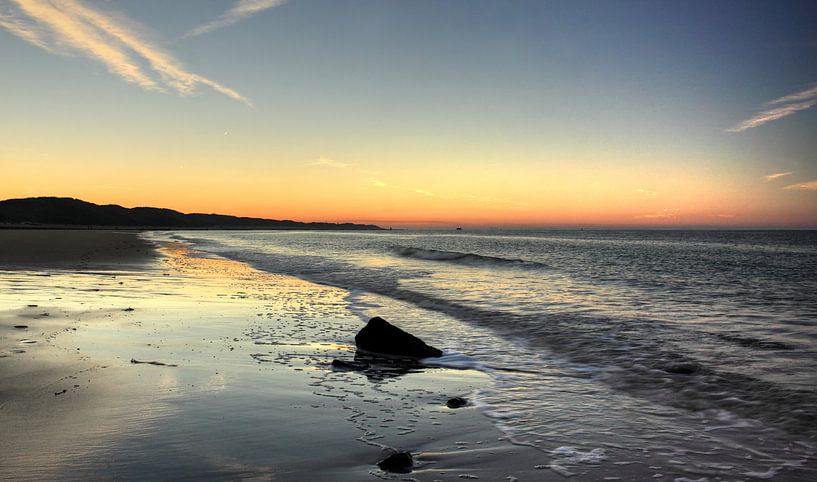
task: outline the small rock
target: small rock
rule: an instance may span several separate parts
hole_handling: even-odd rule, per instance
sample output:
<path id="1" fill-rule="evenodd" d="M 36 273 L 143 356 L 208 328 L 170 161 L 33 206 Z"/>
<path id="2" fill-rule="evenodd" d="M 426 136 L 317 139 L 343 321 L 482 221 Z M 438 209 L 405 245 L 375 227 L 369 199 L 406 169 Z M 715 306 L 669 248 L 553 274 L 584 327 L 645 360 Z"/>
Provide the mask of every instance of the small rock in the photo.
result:
<path id="1" fill-rule="evenodd" d="M 123 309 L 123 311 L 128 312 L 134 311 L 134 308 L 130 307 Z"/>
<path id="2" fill-rule="evenodd" d="M 66 393 L 68 391 L 65 389 L 62 390 L 53 394 L 56 396 L 61 395 Z"/>
<path id="3" fill-rule="evenodd" d="M 165 363 L 157 361 L 142 361 L 132 358 L 129 363 L 136 364 L 148 364 L 158 366 L 176 367 L 179 366 L 175 364 Z M 79 350 L 79 348 L 76 349 Z"/>
<path id="4" fill-rule="evenodd" d="M 456 397 L 449 399 L 446 403 L 447 407 L 453 409 L 460 408 L 467 405 L 468 404 L 468 400 L 464 398 L 460 397 Z"/>
<path id="5" fill-rule="evenodd" d="M 19 329 L 27 329 L 28 327 L 28 325 L 14 325 L 14 328 Z"/>
<path id="6" fill-rule="evenodd" d="M 410 473 L 413 466 L 413 460 L 412 455 L 408 452 L 397 452 L 390 455 L 376 464 L 382 470 L 395 473 Z"/>
<path id="7" fill-rule="evenodd" d="M 421 359 L 425 358 L 442 356 L 442 351 L 434 347 L 428 345 L 420 339 L 391 324 L 379 317 L 373 317 L 367 324 L 355 337 L 355 343 L 358 348 L 369 352 Z"/>

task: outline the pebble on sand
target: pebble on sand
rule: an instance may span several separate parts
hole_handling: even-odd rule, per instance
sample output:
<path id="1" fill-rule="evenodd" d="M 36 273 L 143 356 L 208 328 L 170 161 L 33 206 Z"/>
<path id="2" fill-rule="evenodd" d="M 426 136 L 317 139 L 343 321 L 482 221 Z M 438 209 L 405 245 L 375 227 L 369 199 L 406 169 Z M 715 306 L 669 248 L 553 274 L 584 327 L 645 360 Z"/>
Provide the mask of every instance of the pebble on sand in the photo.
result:
<path id="1" fill-rule="evenodd" d="M 382 470 L 395 473 L 410 473 L 413 466 L 413 460 L 412 455 L 408 452 L 397 452 L 390 455 L 377 463 L 378 467 Z"/>
<path id="2" fill-rule="evenodd" d="M 453 409 L 460 408 L 468 404 L 468 400 L 462 397 L 456 397 L 449 399 L 446 403 L 446 407 Z"/>

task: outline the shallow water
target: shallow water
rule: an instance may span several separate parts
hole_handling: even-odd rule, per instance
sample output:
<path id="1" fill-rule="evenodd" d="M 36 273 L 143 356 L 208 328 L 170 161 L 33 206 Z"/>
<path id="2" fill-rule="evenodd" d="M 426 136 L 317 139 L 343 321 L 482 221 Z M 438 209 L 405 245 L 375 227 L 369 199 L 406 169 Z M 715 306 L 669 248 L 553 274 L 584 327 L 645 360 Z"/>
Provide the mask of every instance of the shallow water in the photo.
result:
<path id="1" fill-rule="evenodd" d="M 455 471 L 475 459 L 458 454 L 459 445 L 449 441 L 434 444 L 431 435 L 452 431 L 463 444 L 476 444 L 500 435 L 487 424 L 457 422 L 480 417 L 474 409 L 449 410 L 444 402 L 453 395 L 467 394 L 489 382 L 481 372 L 434 368 L 391 376 L 332 370 L 331 360 L 355 357 L 351 343 L 362 322 L 348 309 L 347 291 L 286 276 L 261 272 L 241 263 L 190 252 L 178 245 L 162 248 L 166 255 L 154 266 L 131 271 L 0 271 L 0 480 L 283 480 L 354 481 L 389 477 L 376 468 L 385 446 L 440 453 L 446 460 L 431 460 L 418 453 L 416 474 L 422 480 L 457 479 L 459 471 L 442 478 L 439 472 Z M 500 479 L 510 473 L 501 460 L 491 466 L 489 479 Z M 454 428 L 463 425 L 483 428 L 467 435 Z M 519 474 L 532 467 L 513 468 Z"/>
<path id="2" fill-rule="evenodd" d="M 548 455 L 547 467 L 559 473 L 599 474 L 636 464 L 663 476 L 733 479 L 783 477 L 787 480 L 811 480 L 817 477 L 814 459 L 817 431 L 817 241 L 816 232 L 551 231 L 454 233 L 448 232 L 241 232 L 195 231 L 169 235 L 192 243 L 198 250 L 242 261 L 269 272 L 289 274 L 346 289 L 348 307 L 364 318 L 379 314 L 456 353 L 455 362 L 480 368 L 493 377 L 493 386 L 479 393 L 479 406 L 515 443 L 531 445 Z"/>

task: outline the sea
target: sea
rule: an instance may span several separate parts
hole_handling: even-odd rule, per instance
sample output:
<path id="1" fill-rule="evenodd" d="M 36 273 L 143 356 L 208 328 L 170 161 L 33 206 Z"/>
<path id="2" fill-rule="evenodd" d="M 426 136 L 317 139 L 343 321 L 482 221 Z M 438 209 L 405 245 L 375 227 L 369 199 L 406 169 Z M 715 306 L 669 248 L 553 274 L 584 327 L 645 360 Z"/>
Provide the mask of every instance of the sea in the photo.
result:
<path id="1" fill-rule="evenodd" d="M 166 234 L 190 244 L 198 252 L 244 262 L 260 270 L 289 275 L 347 290 L 348 309 L 364 320 L 378 315 L 443 349 L 446 355 L 427 364 L 484 371 L 492 383 L 470 395 L 474 403 L 511 443 L 535 447 L 554 459 L 548 468 L 569 476 L 585 463 L 599 468 L 599 479 L 638 463 L 657 476 L 673 475 L 674 480 L 817 480 L 817 231 L 589 230 L 463 230 L 329 231 L 185 231 Z"/>

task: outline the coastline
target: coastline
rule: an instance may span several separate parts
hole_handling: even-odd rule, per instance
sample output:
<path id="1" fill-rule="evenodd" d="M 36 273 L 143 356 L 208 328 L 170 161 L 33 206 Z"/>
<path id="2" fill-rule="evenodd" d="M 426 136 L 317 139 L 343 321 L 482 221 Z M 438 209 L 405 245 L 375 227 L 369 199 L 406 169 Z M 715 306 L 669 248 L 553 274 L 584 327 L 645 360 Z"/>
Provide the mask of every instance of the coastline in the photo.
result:
<path id="1" fill-rule="evenodd" d="M 134 232 L 87 231 L 51 233 L 3 231 L 0 270 L 4 270 L 0 317 L 0 400 L 3 464 L 0 477 L 21 480 L 50 478 L 147 477 L 253 478 L 284 480 L 355 480 L 367 479 L 458 480 L 475 476 L 487 480 L 560 480 L 560 474 L 543 469 L 548 457 L 533 448 L 512 445 L 474 406 L 452 410 L 444 404 L 452 396 L 464 396 L 491 383 L 487 376 L 477 371 L 428 368 L 391 377 L 371 377 L 355 372 L 332 371 L 331 359 L 353 357 L 353 336 L 363 323 L 347 307 L 345 290 L 258 271 L 243 264 L 192 252 L 180 243 L 165 243 L 156 250 Z M 415 470 L 410 474 L 387 474 L 376 468 L 386 446 L 415 453 Z"/>

